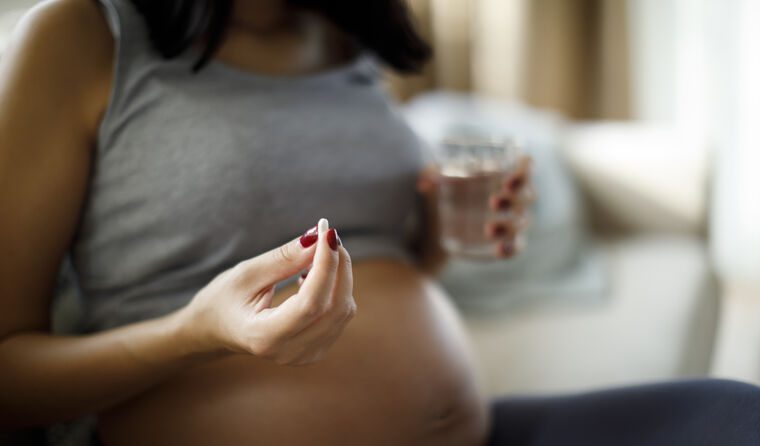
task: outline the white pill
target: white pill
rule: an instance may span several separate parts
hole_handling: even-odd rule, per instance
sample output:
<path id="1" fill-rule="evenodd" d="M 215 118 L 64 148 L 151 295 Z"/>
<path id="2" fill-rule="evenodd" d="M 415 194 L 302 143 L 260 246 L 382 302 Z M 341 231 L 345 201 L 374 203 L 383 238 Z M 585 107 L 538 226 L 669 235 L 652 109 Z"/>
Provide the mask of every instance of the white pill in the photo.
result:
<path id="1" fill-rule="evenodd" d="M 318 223 L 318 232 L 321 234 L 326 232 L 329 228 L 329 223 L 327 219 L 323 218 L 321 218 Z"/>

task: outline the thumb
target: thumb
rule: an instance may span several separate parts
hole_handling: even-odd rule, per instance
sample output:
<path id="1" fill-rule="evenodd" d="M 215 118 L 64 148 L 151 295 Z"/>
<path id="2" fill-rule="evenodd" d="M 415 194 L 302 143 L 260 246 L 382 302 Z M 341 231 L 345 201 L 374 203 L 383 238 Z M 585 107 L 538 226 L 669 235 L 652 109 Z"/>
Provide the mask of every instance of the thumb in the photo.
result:
<path id="1" fill-rule="evenodd" d="M 306 231 L 302 236 L 292 240 L 287 243 L 247 261 L 245 266 L 246 276 L 269 285 L 288 278 L 310 265 L 315 254 L 317 237 L 316 226 Z"/>

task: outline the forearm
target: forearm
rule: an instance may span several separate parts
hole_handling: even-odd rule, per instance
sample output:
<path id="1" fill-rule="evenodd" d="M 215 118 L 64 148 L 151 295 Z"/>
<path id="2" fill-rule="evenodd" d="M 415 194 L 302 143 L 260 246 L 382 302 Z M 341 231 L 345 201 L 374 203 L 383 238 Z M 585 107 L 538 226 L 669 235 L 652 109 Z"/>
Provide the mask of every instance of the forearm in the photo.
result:
<path id="1" fill-rule="evenodd" d="M 74 418 L 81 415 L 100 411 L 141 393 L 167 376 L 195 363 L 208 359 L 214 353 L 205 353 L 194 340 L 185 335 L 178 312 L 165 317 L 86 336 L 72 337 L 55 336 L 45 333 L 25 332 L 12 335 L 0 342 L 0 419 L 3 427 L 18 427 L 43 424 Z"/>

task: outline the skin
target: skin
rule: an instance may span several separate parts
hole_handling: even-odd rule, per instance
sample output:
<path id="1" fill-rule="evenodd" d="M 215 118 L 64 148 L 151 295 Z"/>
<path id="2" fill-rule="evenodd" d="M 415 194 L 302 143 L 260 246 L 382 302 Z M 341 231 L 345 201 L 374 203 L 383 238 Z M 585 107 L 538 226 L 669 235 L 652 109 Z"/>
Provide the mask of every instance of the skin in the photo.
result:
<path id="1" fill-rule="evenodd" d="M 346 249 L 330 250 L 323 233 L 316 244 L 306 249 L 297 240 L 222 272 L 183 309 L 160 318 L 84 336 L 67 337 L 50 335 L 49 307 L 58 267 L 74 234 L 87 189 L 91 157 L 98 126 L 107 107 L 113 74 L 113 40 L 100 9 L 90 0 L 52 0 L 38 7 L 25 18 L 0 66 L 0 230 L 0 245 L 6 250 L 0 260 L 0 307 L 13 310 L 0 313 L 0 429 L 40 425 L 95 412 L 102 413 L 100 431 L 107 444 L 239 444 L 245 440 L 265 444 L 477 444 L 483 441 L 487 427 L 484 404 L 475 383 L 472 362 L 461 325 L 442 292 L 416 267 L 383 260 L 352 264 Z M 238 2 L 232 27 L 218 59 L 244 69 L 274 75 L 293 75 L 318 71 L 345 61 L 347 45 L 337 44 L 337 31 L 322 23 L 323 44 L 317 55 L 305 49 L 301 27 L 281 1 Z M 506 186 L 502 193 L 513 201 L 516 219 L 496 223 L 514 228 L 501 238 L 516 247 L 505 255 L 516 255 L 526 207 L 532 199 L 529 184 L 530 167 L 527 162 L 516 174 L 526 186 L 515 191 Z M 443 261 L 434 226 L 421 243 L 421 265 L 433 271 Z M 310 266 L 308 277 L 299 285 L 273 292 L 272 284 Z M 423 174 L 419 190 L 432 198 L 436 187 L 435 177 Z M 281 414 L 290 414 L 303 428 L 291 429 Z"/>

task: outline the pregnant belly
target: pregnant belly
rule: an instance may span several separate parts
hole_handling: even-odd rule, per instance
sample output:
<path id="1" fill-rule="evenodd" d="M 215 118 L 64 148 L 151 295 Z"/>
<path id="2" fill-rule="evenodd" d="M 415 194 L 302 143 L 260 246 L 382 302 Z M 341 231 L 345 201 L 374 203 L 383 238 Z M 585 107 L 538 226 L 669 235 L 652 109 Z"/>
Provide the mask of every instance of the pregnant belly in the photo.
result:
<path id="1" fill-rule="evenodd" d="M 355 295 L 359 309 L 358 314 L 324 360 L 316 364 L 303 367 L 283 367 L 249 356 L 233 356 L 187 370 L 148 392 L 100 416 L 100 434 L 107 445 L 157 444 L 177 445 L 475 445 L 484 443 L 487 424 L 485 405 L 475 383 L 471 358 L 459 320 L 440 289 L 408 266 L 388 261 L 371 261 L 354 264 Z M 293 288 L 280 291 L 279 296 L 292 295 Z"/>

